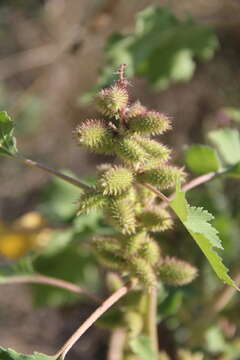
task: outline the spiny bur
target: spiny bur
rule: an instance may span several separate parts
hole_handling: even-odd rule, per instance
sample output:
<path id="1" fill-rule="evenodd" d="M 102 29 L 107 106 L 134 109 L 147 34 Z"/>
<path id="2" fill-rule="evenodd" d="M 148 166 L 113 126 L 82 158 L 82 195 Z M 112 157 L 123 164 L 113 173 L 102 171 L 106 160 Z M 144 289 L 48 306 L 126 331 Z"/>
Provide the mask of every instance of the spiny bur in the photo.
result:
<path id="1" fill-rule="evenodd" d="M 171 228 L 173 223 L 170 215 L 168 211 L 164 209 L 159 206 L 153 206 L 153 207 L 145 209 L 137 216 L 137 218 L 142 228 L 148 231 L 155 232 L 160 232 L 165 231 Z"/>
<path id="2" fill-rule="evenodd" d="M 160 279 L 165 283 L 171 285 L 184 285 L 189 283 L 193 281 L 197 275 L 197 269 L 193 266 L 187 262 L 185 261 L 180 260 L 173 257 L 167 257 L 158 267 L 158 271 Z"/>
<path id="3" fill-rule="evenodd" d="M 112 116 L 112 117 L 117 115 L 118 117 L 119 111 L 120 111 L 126 107 L 128 102 L 128 93 L 126 89 L 117 85 L 114 85 L 109 88 L 101 90 L 97 95 L 96 98 L 96 104 L 98 108 L 98 109 L 103 115 Z"/>
<path id="4" fill-rule="evenodd" d="M 106 195 L 119 195 L 123 193 L 128 190 L 131 186 L 133 182 L 134 178 L 134 176 L 131 170 L 121 166 L 115 166 L 103 172 L 102 173 L 99 182 L 100 186 L 103 190 L 103 194 Z"/>
<path id="5" fill-rule="evenodd" d="M 142 116 L 138 116 L 134 118 L 129 121 L 129 128 L 133 133 L 137 133 L 143 135 L 158 135 L 163 133 L 171 128 L 170 122 L 167 116 L 156 111 L 146 111 Z"/>
<path id="6" fill-rule="evenodd" d="M 135 233 L 136 227 L 137 226 L 134 208 L 134 203 L 128 199 L 120 198 L 118 199 L 111 199 L 109 206 L 109 208 L 106 213 L 107 217 L 110 221 L 110 223 L 114 225 L 121 233 L 126 234 L 131 234 Z"/>
<path id="7" fill-rule="evenodd" d="M 159 166 L 158 168 L 154 169 L 147 170 L 140 174 L 139 173 L 138 179 L 140 182 L 149 184 L 154 185 L 163 190 L 170 188 L 175 187 L 178 181 L 184 181 L 186 175 L 185 174 L 183 170 L 179 168 L 171 166 Z"/>
<path id="8" fill-rule="evenodd" d="M 150 155 L 155 158 L 158 158 L 154 160 L 160 161 L 159 162 L 159 164 L 162 163 L 164 163 L 169 160 L 171 151 L 165 145 L 161 144 L 158 142 L 157 141 L 142 137 L 138 136 L 137 138 L 136 136 L 136 140 L 141 147 Z"/>
<path id="9" fill-rule="evenodd" d="M 117 157 L 119 157 L 123 162 L 135 165 L 139 163 L 144 163 L 149 157 L 146 151 L 139 144 L 134 137 L 121 137 L 115 144 L 115 150 Z"/>
<path id="10" fill-rule="evenodd" d="M 98 153 L 111 153 L 113 146 L 113 137 L 112 130 L 101 120 L 88 120 L 82 123 L 81 125 L 77 127 L 76 131 L 75 131 L 79 145 L 83 146 L 89 149 L 90 151 Z"/>
<path id="11" fill-rule="evenodd" d="M 160 247 L 158 245 L 152 238 L 148 237 L 141 248 L 140 249 L 138 254 L 144 259 L 152 265 L 155 265 L 160 259 L 160 255 L 161 255 L 160 251 Z"/>
<path id="12" fill-rule="evenodd" d="M 131 105 L 127 110 L 127 115 L 128 119 L 134 118 L 140 116 L 142 116 L 146 111 L 147 110 L 145 106 L 144 106 L 138 101 L 137 101 Z"/>
<path id="13" fill-rule="evenodd" d="M 95 251 L 102 264 L 110 268 L 120 270 L 124 268 L 126 266 L 124 258 L 120 255 L 120 247 L 118 243 L 117 244 L 116 239 L 109 237 L 98 237 L 100 236 L 93 238 L 93 243 Z"/>
<path id="14" fill-rule="evenodd" d="M 154 270 L 149 262 L 144 259 L 140 257 L 133 257 L 131 261 L 128 266 L 129 269 L 131 274 L 136 276 L 142 284 L 143 284 L 148 287 L 155 287 L 157 283 L 157 279 Z"/>
<path id="15" fill-rule="evenodd" d="M 77 215 L 80 215 L 85 213 L 89 213 L 89 212 L 94 210 L 101 209 L 107 204 L 107 199 L 102 193 L 98 192 L 94 189 L 93 190 L 87 191 L 81 195 L 80 200 L 79 198 L 79 203 Z"/>

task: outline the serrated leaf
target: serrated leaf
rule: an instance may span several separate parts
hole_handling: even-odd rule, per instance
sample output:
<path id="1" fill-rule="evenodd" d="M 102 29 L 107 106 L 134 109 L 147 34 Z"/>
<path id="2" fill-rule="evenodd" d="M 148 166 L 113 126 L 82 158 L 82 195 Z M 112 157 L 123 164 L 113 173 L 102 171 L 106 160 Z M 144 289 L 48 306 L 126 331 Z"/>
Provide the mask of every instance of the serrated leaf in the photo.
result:
<path id="1" fill-rule="evenodd" d="M 229 164 L 233 165 L 240 161 L 240 135 L 238 130 L 229 128 L 225 128 L 223 129 L 211 131 L 208 135 L 209 139 L 216 145 L 221 155 L 227 164 Z"/>
<path id="2" fill-rule="evenodd" d="M 194 145 L 187 148 L 187 149 L 185 153 L 185 161 L 188 168 L 194 172 L 199 174 L 203 174 L 211 172 L 215 172 L 219 170 L 221 166 L 218 156 L 215 150 L 212 148 L 208 146 L 204 145 Z"/>
<path id="3" fill-rule="evenodd" d="M 56 360 L 56 357 L 54 356 L 49 356 L 44 354 L 38 353 L 34 353 L 31 355 L 26 355 L 18 353 L 15 351 L 11 349 L 6 349 L 2 347 L 0 347 L 0 360 Z"/>
<path id="4" fill-rule="evenodd" d="M 175 212 L 207 258 L 213 269 L 219 278 L 223 281 L 239 290 L 234 282 L 228 274 L 228 269 L 223 263 L 221 257 L 214 251 L 214 247 L 222 248 L 220 239 L 219 239 L 217 230 L 209 223 L 213 219 L 212 215 L 202 208 L 191 207 L 187 202 L 184 192 L 179 189 L 179 184 L 176 189 L 176 193 L 174 198 L 170 202 L 170 206 Z"/>
<path id="5" fill-rule="evenodd" d="M 141 335 L 141 336 L 136 337 L 130 341 L 130 344 L 131 350 L 143 360 L 157 360 L 157 355 L 152 349 L 149 337 Z"/>
<path id="6" fill-rule="evenodd" d="M 17 151 L 15 137 L 14 139 L 13 133 L 14 129 L 12 120 L 6 111 L 1 111 L 0 114 L 0 154 L 2 155 L 6 155 L 10 156 L 14 155 Z"/>
<path id="7" fill-rule="evenodd" d="M 221 241 L 218 235 L 218 231 L 208 222 L 214 219 L 212 215 L 202 208 L 200 207 L 188 207 L 188 217 L 186 221 L 185 222 L 185 226 L 189 229 L 194 233 L 199 233 L 199 228 L 200 230 L 202 235 L 208 239 L 213 247 L 217 247 L 218 248 L 223 249 L 221 242 Z"/>

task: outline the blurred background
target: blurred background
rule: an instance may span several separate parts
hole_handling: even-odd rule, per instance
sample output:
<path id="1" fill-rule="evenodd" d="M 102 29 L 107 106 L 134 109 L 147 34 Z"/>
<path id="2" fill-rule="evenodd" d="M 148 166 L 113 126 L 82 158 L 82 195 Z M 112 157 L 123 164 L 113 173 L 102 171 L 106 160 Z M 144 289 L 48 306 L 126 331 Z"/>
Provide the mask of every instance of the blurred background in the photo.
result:
<path id="1" fill-rule="evenodd" d="M 15 132 L 21 153 L 56 169 L 67 169 L 76 176 L 90 182 L 97 164 L 108 159 L 86 153 L 77 146 L 72 134 L 75 127 L 82 119 L 96 117 L 96 111 L 91 102 L 92 97 L 97 89 L 110 83 L 119 64 L 126 62 L 131 83 L 130 91 L 133 99 L 138 98 L 147 106 L 166 113 L 172 118 L 173 130 L 162 140 L 174 149 L 174 162 L 184 165 L 184 148 L 195 143 L 206 143 L 206 133 L 212 129 L 239 124 L 240 86 L 240 2 L 236 0 L 155 1 L 141 0 L 85 0 L 77 1 L 55 0 L 0 0 L 0 110 L 7 110 L 15 122 Z M 87 239 L 95 232 L 104 228 L 100 214 L 75 219 L 78 191 L 38 170 L 25 167 L 7 158 L 1 158 L 0 173 L 1 184 L 0 197 L 0 251 L 2 269 L 9 267 L 17 273 L 31 271 L 32 267 L 39 272 L 78 283 L 99 294 L 105 295 L 104 274 L 92 256 Z M 177 227 L 163 239 L 163 248 L 199 265 L 200 271 L 199 280 L 185 289 L 166 289 L 159 306 L 159 329 L 161 346 L 174 358 L 174 346 L 190 347 L 204 353 L 207 359 L 240 359 L 239 299 L 233 296 L 230 302 L 212 314 L 213 323 L 202 326 L 200 333 L 192 328 L 191 319 L 200 317 L 204 310 L 204 306 L 222 286 L 212 273 L 201 253 L 187 238 L 186 233 Z M 88 314 L 95 308 L 93 304 L 55 289 L 42 286 L 2 285 L 0 293 L 0 344 L 28 354 L 35 350 L 52 354 Z M 217 181 L 191 192 L 189 198 L 195 205 L 204 205 L 216 215 L 215 225 L 220 231 L 225 246 L 224 261 L 238 276 L 239 254 L 240 186 L 236 180 Z M 73 349 L 70 359 L 107 359 L 109 331 L 94 326 Z"/>

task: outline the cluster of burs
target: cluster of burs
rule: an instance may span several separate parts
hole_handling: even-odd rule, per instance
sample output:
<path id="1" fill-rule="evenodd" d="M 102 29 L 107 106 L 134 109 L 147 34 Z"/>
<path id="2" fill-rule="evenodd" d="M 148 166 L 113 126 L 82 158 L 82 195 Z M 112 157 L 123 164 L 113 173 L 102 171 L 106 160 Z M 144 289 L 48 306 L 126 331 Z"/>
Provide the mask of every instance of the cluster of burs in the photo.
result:
<path id="1" fill-rule="evenodd" d="M 156 194 L 148 188 L 150 184 L 160 190 L 173 189 L 178 181 L 183 181 L 185 176 L 182 169 L 169 165 L 170 151 L 166 146 L 151 138 L 151 136 L 162 134 L 171 128 L 170 122 L 167 116 L 158 112 L 146 109 L 139 101 L 130 105 L 126 80 L 120 78 L 113 86 L 102 90 L 96 95 L 95 101 L 98 109 L 102 116 L 100 119 L 88 119 L 80 123 L 75 132 L 79 144 L 93 152 L 103 154 L 116 155 L 116 164 L 104 164 L 98 167 L 97 180 L 95 186 L 83 193 L 79 203 L 79 215 L 97 209 L 102 209 L 105 215 L 105 220 L 116 229 L 114 236 L 98 236 L 93 239 L 94 248 L 101 263 L 108 267 L 137 280 L 141 284 L 147 287 L 156 286 L 158 280 L 173 285 L 181 285 L 192 281 L 196 274 L 196 269 L 189 264 L 175 258 L 163 257 L 159 245 L 152 237 L 153 233 L 166 231 L 172 227 L 172 221 L 170 213 L 163 207 Z"/>

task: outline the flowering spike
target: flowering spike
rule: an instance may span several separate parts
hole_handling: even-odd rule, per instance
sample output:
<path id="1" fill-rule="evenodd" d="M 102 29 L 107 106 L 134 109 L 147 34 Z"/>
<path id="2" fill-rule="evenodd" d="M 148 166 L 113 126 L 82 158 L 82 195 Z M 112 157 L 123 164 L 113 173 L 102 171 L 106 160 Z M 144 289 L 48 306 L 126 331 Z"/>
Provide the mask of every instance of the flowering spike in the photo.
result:
<path id="1" fill-rule="evenodd" d="M 140 249 L 139 254 L 139 255 L 149 263 L 152 265 L 154 265 L 159 261 L 160 257 L 160 248 L 156 242 L 152 238 L 148 238 L 145 242 L 142 248 Z"/>
<path id="2" fill-rule="evenodd" d="M 77 137 L 79 145 L 83 146 L 94 152 L 101 153 L 112 153 L 113 143 L 113 134 L 110 128 L 108 128 L 106 124 L 101 120 L 87 120 L 77 127 L 75 133 Z"/>
<path id="3" fill-rule="evenodd" d="M 130 119 L 141 116 L 146 112 L 146 107 L 145 107 L 138 101 L 137 101 L 129 107 L 126 114 L 128 119 Z"/>
<path id="4" fill-rule="evenodd" d="M 123 137 L 116 142 L 115 147 L 115 151 L 117 156 L 122 160 L 127 163 L 133 164 L 145 162 L 148 157 L 147 153 L 145 151 L 137 142 L 134 138 L 127 137 Z"/>
<path id="5" fill-rule="evenodd" d="M 129 125 L 130 131 L 144 135 L 154 135 L 161 134 L 170 129 L 171 128 L 170 123 L 170 122 L 167 116 L 156 111 L 147 111 L 146 113 L 141 116 L 132 119 L 129 123 Z"/>
<path id="6" fill-rule="evenodd" d="M 98 108 L 99 111 L 104 115 L 111 117 L 118 115 L 120 111 L 126 107 L 128 102 L 128 93 L 126 89 L 117 85 L 112 86 L 112 87 L 101 90 L 96 96 L 96 104 Z"/>
<path id="7" fill-rule="evenodd" d="M 138 179 L 140 182 L 144 183 L 148 183 L 156 186 L 163 190 L 163 189 L 167 189 L 175 186 L 178 180 L 181 182 L 184 181 L 186 175 L 185 174 L 183 170 L 177 167 L 169 166 L 161 166 L 156 169 L 152 169 L 144 171 L 143 173 L 139 174 Z"/>
<path id="8" fill-rule="evenodd" d="M 162 163 L 168 161 L 170 156 L 170 150 L 164 145 L 154 140 L 150 140 L 150 139 L 138 136 L 137 138 L 137 142 L 142 146 L 147 153 L 155 158 L 157 158 L 158 163 Z"/>
<path id="9" fill-rule="evenodd" d="M 153 232 L 158 232 L 165 231 L 171 228 L 173 223 L 170 215 L 167 210 L 164 209 L 159 206 L 153 206 L 152 208 L 146 209 L 142 211 L 143 212 L 139 214 L 137 218 L 140 223 L 141 227 L 146 230 Z"/>
<path id="10" fill-rule="evenodd" d="M 174 258 L 167 257 L 158 267 L 158 271 L 160 280 L 167 284 L 172 285 L 184 285 L 189 283 L 193 281 L 197 275 L 197 269 L 193 266 L 187 262 Z"/>
<path id="11" fill-rule="evenodd" d="M 146 286 L 147 287 L 155 287 L 157 282 L 152 266 L 145 260 L 139 257 L 133 257 L 130 262 L 129 264 L 129 268 L 130 272 L 138 278 L 140 282 Z"/>
<path id="12" fill-rule="evenodd" d="M 136 226 L 136 222 L 134 210 L 134 203 L 133 203 L 128 199 L 122 198 L 124 199 L 121 198 L 117 199 L 113 199 L 110 201 L 110 205 L 107 214 L 111 223 L 115 226 L 124 234 L 131 234 L 135 233 Z"/>
<path id="13" fill-rule="evenodd" d="M 99 181 L 100 186 L 103 190 L 103 194 L 106 195 L 120 195 L 128 190 L 132 184 L 134 177 L 133 178 L 133 173 L 128 169 L 121 166 L 115 166 L 102 173 L 100 180 Z"/>
<path id="14" fill-rule="evenodd" d="M 79 206 L 78 210 L 77 215 L 80 215 L 84 213 L 88 213 L 93 210 L 100 209 L 107 205 L 107 198 L 102 195 L 104 194 L 94 191 L 93 189 L 82 194 L 79 201 Z"/>

